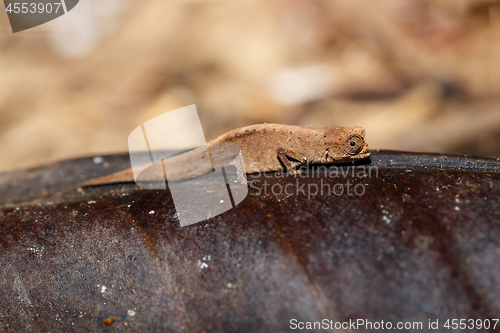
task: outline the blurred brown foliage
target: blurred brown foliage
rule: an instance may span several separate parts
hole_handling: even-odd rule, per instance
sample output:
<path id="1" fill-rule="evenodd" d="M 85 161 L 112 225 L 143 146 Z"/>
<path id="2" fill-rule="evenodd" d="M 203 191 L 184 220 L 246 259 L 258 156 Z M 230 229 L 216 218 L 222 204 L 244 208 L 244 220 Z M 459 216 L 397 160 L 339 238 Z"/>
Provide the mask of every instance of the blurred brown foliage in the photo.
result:
<path id="1" fill-rule="evenodd" d="M 457 153 L 500 156 L 500 4 L 496 1 L 462 0 L 389 0 L 369 1 L 347 0 L 209 1 L 82 1 L 73 11 L 45 25 L 12 35 L 4 8 L 0 12 L 0 170 L 28 167 L 68 157 L 127 151 L 127 135 L 142 122 L 182 106 L 196 104 L 207 140 L 236 127 L 266 122 L 306 125 L 315 127 L 359 125 L 365 128 L 371 148 Z"/>

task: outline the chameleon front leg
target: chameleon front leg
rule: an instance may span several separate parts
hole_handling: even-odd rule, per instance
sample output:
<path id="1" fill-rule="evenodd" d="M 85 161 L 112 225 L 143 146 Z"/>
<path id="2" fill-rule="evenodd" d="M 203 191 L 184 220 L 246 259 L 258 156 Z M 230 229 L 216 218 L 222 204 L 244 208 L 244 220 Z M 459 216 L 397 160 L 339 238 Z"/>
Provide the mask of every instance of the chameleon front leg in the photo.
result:
<path id="1" fill-rule="evenodd" d="M 301 162 L 305 162 L 306 159 L 303 157 L 301 157 L 292 151 L 284 148 L 278 148 L 276 152 L 278 157 L 281 162 L 285 167 L 288 175 L 294 175 L 300 173 L 300 171 L 296 170 L 292 167 L 290 159 L 295 160 Z"/>

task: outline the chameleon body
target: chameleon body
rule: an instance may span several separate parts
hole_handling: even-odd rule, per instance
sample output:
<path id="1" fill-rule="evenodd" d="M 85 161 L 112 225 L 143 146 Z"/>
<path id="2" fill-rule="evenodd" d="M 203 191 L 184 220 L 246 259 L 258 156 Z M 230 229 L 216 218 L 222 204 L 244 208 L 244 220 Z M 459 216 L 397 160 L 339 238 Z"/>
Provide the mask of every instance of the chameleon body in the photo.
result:
<path id="1" fill-rule="evenodd" d="M 321 164 L 344 163 L 369 157 L 368 145 L 365 141 L 365 130 L 359 127 L 331 127 L 322 129 L 278 124 L 259 124 L 235 129 L 220 136 L 211 141 L 215 143 L 222 142 L 234 143 L 238 145 L 242 153 L 246 174 L 277 171 L 285 169 L 290 175 L 296 173 L 296 168 L 306 164 Z M 211 167 L 207 168 L 194 167 L 207 157 L 207 149 L 196 149 L 168 158 L 163 161 L 174 173 L 169 173 L 168 180 L 172 181 L 195 178 L 212 171 Z M 113 174 L 87 181 L 81 186 L 91 186 L 124 182 L 135 182 L 132 169 L 127 169 Z M 157 174 L 158 179 L 162 178 L 164 174 Z"/>

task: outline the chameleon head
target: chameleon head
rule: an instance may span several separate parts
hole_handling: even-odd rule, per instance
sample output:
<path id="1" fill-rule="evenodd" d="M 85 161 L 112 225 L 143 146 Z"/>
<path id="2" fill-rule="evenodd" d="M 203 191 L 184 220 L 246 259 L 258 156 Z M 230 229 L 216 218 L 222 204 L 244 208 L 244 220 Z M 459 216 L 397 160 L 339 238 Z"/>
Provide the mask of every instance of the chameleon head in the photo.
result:
<path id="1" fill-rule="evenodd" d="M 342 162 L 347 161 L 357 160 L 369 157 L 370 153 L 368 149 L 368 145 L 365 141 L 365 130 L 360 127 L 334 127 L 325 129 L 326 142 L 329 153 L 328 155 L 336 161 Z"/>

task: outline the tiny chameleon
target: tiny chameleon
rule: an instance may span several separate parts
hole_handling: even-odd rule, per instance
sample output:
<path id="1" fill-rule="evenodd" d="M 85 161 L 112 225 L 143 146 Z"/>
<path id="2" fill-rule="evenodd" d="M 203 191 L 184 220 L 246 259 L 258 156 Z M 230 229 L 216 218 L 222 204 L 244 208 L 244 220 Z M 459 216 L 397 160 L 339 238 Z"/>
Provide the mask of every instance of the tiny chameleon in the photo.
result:
<path id="1" fill-rule="evenodd" d="M 344 163 L 366 158 L 370 156 L 367 143 L 365 141 L 365 130 L 360 127 L 341 127 L 313 128 L 298 126 L 278 124 L 258 124 L 232 130 L 216 138 L 210 142 L 225 142 L 237 144 L 240 148 L 247 174 L 285 170 L 289 176 L 298 173 L 296 168 L 308 164 L 323 164 Z M 169 172 L 169 181 L 192 179 L 208 173 L 213 170 L 195 170 L 189 166 L 198 165 L 197 161 L 206 157 L 206 149 L 202 150 L 197 148 L 182 154 L 171 157 L 164 160 L 171 170 L 176 167 L 173 177 Z M 81 185 L 82 187 L 135 181 L 132 168 L 104 176 L 88 180 Z M 163 174 L 159 174 L 157 179 L 163 178 Z"/>

